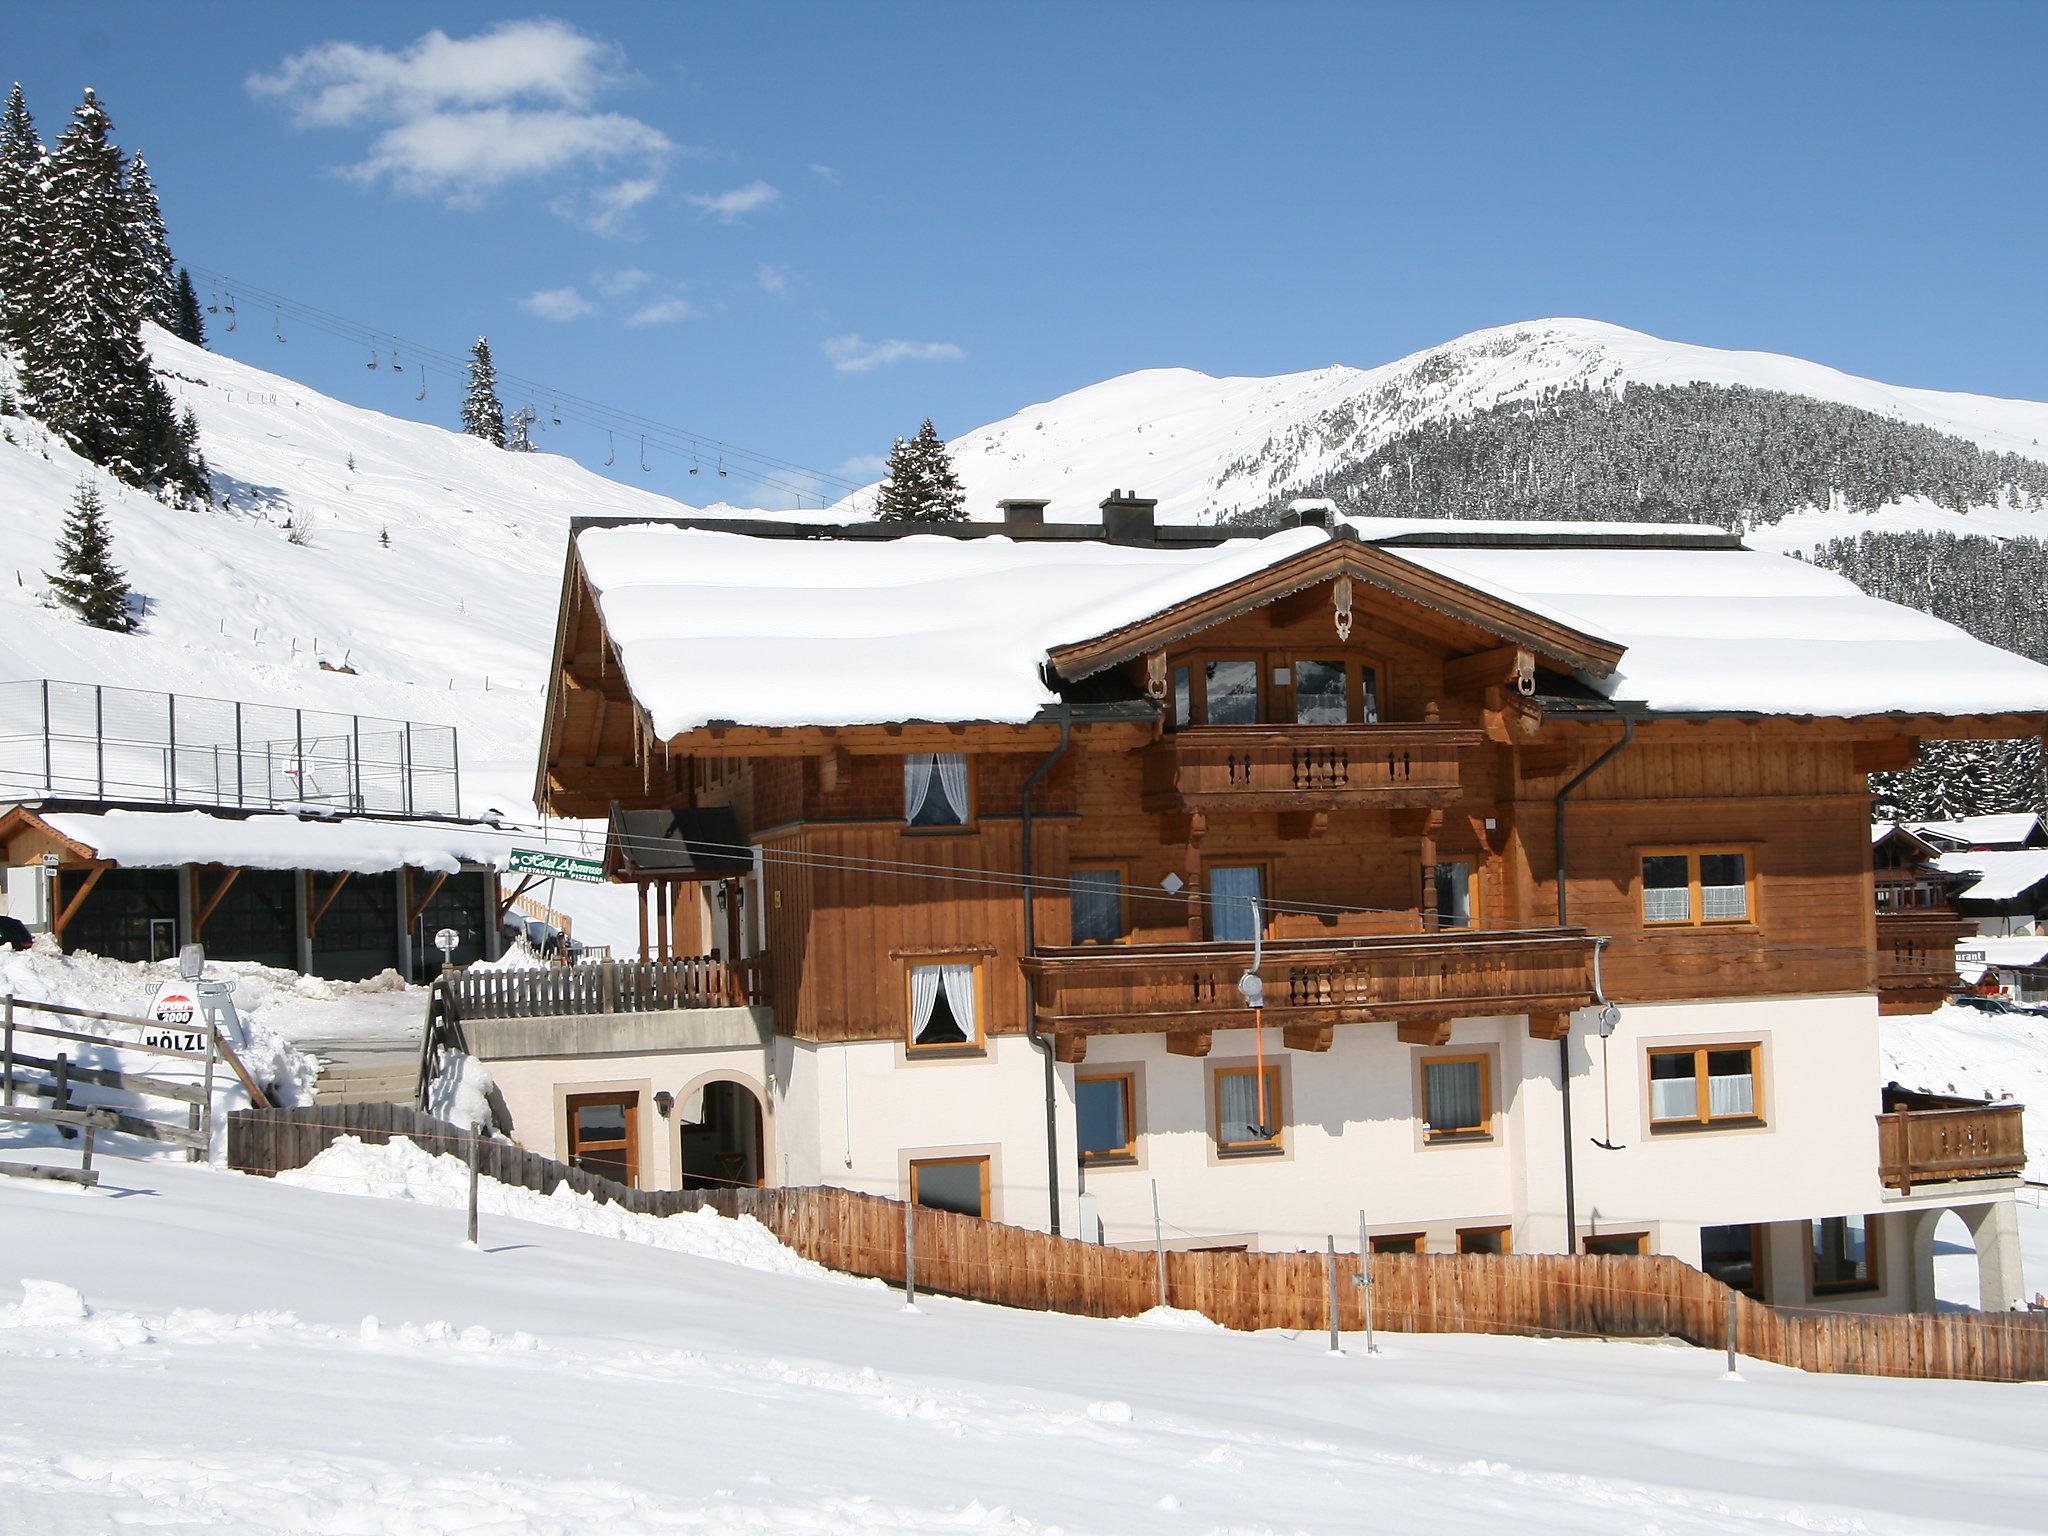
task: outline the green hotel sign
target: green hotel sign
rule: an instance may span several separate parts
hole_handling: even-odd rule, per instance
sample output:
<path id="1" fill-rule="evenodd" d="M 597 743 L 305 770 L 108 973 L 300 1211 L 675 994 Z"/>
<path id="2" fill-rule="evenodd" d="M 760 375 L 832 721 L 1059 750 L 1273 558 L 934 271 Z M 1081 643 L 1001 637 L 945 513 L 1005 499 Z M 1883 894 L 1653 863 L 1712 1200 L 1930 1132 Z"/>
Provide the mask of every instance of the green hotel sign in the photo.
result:
<path id="1" fill-rule="evenodd" d="M 531 873 L 601 884 L 605 878 L 602 861 L 554 852 L 514 848 L 510 855 L 508 870 L 514 873 Z"/>

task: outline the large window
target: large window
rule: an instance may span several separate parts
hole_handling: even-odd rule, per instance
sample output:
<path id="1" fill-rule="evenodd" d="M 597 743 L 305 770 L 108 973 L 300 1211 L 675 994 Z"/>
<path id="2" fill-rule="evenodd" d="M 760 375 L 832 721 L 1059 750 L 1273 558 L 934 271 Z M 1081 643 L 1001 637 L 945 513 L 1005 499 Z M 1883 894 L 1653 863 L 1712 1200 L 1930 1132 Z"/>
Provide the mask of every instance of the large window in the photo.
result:
<path id="1" fill-rule="evenodd" d="M 1071 939 L 1073 943 L 1114 943 L 1124 938 L 1127 931 L 1124 906 L 1122 870 L 1114 868 L 1072 869 L 1069 874 Z"/>
<path id="2" fill-rule="evenodd" d="M 982 1043 L 978 966 L 971 962 L 918 964 L 910 967 L 908 1045 L 912 1051 L 958 1051 L 978 1048 Z"/>
<path id="3" fill-rule="evenodd" d="M 1811 1263 L 1812 1289 L 1816 1295 L 1877 1289 L 1876 1219 L 1860 1215 L 1814 1218 L 1811 1223 Z"/>
<path id="4" fill-rule="evenodd" d="M 1079 1151 L 1084 1164 L 1127 1162 L 1135 1157 L 1135 1119 L 1136 1099 L 1134 1074 L 1127 1072 L 1088 1075 L 1077 1078 L 1076 1092 Z"/>
<path id="5" fill-rule="evenodd" d="M 1696 925 L 1750 921 L 1753 910 L 1750 859 L 1745 852 L 1730 849 L 1647 853 L 1641 858 L 1643 919 L 1647 924 Z"/>
<path id="6" fill-rule="evenodd" d="M 1255 1068 L 1219 1068 L 1214 1075 L 1215 1105 L 1215 1138 L 1219 1153 L 1248 1153 L 1277 1151 L 1281 1148 L 1284 1111 L 1281 1099 L 1281 1076 L 1278 1066 L 1267 1066 L 1264 1072 L 1264 1090 L 1262 1103 L 1260 1076 Z"/>
<path id="7" fill-rule="evenodd" d="M 984 1218 L 988 1215 L 990 1158 L 985 1156 L 915 1159 L 910 1162 L 911 1196 L 913 1203 L 927 1208 Z"/>
<path id="8" fill-rule="evenodd" d="M 904 760 L 905 820 L 911 827 L 936 828 L 965 826 L 969 819 L 969 796 L 967 758 L 964 754 L 942 753 L 909 754 Z"/>
<path id="9" fill-rule="evenodd" d="M 586 1172 L 637 1188 L 637 1139 L 639 1094 L 630 1092 L 569 1096 L 566 1102 L 568 1162 Z"/>
<path id="10" fill-rule="evenodd" d="M 1749 1224 L 1701 1227 L 1702 1271 L 1734 1289 L 1761 1298 L 1761 1238 L 1764 1228 Z"/>
<path id="11" fill-rule="evenodd" d="M 1489 1063 L 1484 1055 L 1425 1057 L 1421 1065 L 1423 1131 L 1426 1140 L 1477 1139 L 1490 1135 L 1490 1102 Z"/>
<path id="12" fill-rule="evenodd" d="M 1334 659 L 1298 659 L 1293 662 L 1294 718 L 1297 724 L 1377 723 L 1378 717 L 1378 670 L 1371 665 Z M 1354 674 L 1358 682 L 1355 691 L 1353 685 Z"/>
<path id="13" fill-rule="evenodd" d="M 1266 921 L 1264 870 L 1261 865 L 1216 865 L 1208 870 L 1209 896 L 1208 922 L 1211 940 L 1219 942 L 1251 943 Z"/>
<path id="14" fill-rule="evenodd" d="M 1251 725 L 1259 723 L 1259 681 L 1260 663 L 1255 659 L 1231 658 L 1206 661 L 1203 665 L 1205 720 L 1209 725 Z"/>
<path id="15" fill-rule="evenodd" d="M 1755 1121 L 1760 1117 L 1759 1070 L 1760 1047 L 1754 1043 L 1656 1048 L 1649 1050 L 1650 1116 L 1653 1128 Z"/>

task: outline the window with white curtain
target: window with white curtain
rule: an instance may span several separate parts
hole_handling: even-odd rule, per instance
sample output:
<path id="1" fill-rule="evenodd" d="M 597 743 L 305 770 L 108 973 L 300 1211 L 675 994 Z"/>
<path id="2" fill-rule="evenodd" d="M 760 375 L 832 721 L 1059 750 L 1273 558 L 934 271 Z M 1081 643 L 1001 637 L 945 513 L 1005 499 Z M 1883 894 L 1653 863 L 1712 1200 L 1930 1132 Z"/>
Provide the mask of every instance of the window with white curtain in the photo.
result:
<path id="1" fill-rule="evenodd" d="M 1428 1140 L 1456 1137 L 1470 1138 L 1485 1136 L 1490 1132 L 1490 1114 L 1488 1102 L 1488 1061 L 1483 1055 L 1425 1058 L 1422 1064 L 1424 1136 Z"/>
<path id="2" fill-rule="evenodd" d="M 971 963 L 930 963 L 909 968 L 910 995 L 909 1044 L 912 1049 L 940 1049 L 979 1046 L 981 1038 L 977 1016 L 976 967 Z"/>
<path id="3" fill-rule="evenodd" d="M 1692 1046 L 1654 1049 L 1649 1052 L 1650 1104 L 1652 1127 L 1756 1121 L 1760 1113 L 1758 1070 L 1759 1047 L 1752 1043 L 1723 1046 Z"/>
<path id="4" fill-rule="evenodd" d="M 1642 857 L 1643 920 L 1647 924 L 1707 924 L 1744 922 L 1751 919 L 1750 861 L 1746 852 L 1729 850 L 1650 853 Z"/>
<path id="5" fill-rule="evenodd" d="M 1215 1074 L 1215 1135 L 1219 1152 L 1271 1151 L 1280 1148 L 1283 1119 L 1279 1068 L 1265 1067 L 1263 1105 L 1261 1101 L 1261 1080 L 1256 1068 L 1219 1068 Z"/>
<path id="6" fill-rule="evenodd" d="M 1264 920 L 1263 867 L 1258 865 L 1216 865 L 1208 871 L 1209 898 L 1208 919 L 1211 939 L 1218 942 L 1251 943 Z"/>
<path id="7" fill-rule="evenodd" d="M 917 827 L 947 827 L 967 825 L 969 811 L 967 759 L 964 754 L 922 753 L 907 755 L 904 761 L 904 813 L 907 824 Z"/>
<path id="8" fill-rule="evenodd" d="M 1076 943 L 1114 943 L 1125 937 L 1122 871 L 1114 868 L 1077 869 L 1069 873 L 1071 942 Z"/>

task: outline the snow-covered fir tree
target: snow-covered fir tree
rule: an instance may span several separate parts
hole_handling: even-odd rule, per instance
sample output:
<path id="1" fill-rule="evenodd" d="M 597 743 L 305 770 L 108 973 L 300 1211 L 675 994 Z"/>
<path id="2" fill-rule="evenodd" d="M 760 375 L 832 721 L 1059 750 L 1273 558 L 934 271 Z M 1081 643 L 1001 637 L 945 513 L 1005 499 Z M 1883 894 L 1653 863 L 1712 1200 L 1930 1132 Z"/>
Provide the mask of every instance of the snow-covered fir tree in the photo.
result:
<path id="1" fill-rule="evenodd" d="M 949 522 L 963 519 L 965 495 L 946 448 L 928 417 L 911 440 L 896 438 L 889 457 L 885 479 L 877 494 L 876 519 L 883 521 Z"/>
<path id="2" fill-rule="evenodd" d="M 206 343 L 205 329 L 200 303 L 188 270 L 180 266 L 177 276 L 174 315 L 169 328 L 181 339 L 202 348 Z"/>
<path id="3" fill-rule="evenodd" d="M 42 275 L 44 149 L 37 136 L 21 85 L 15 83 L 0 119 L 0 333 L 18 345 L 40 307 L 37 293 Z"/>
<path id="4" fill-rule="evenodd" d="M 133 254 L 129 277 L 133 293 L 133 303 L 142 318 L 172 330 L 176 326 L 178 294 L 176 277 L 160 205 L 144 158 L 139 152 L 131 159 L 123 189 L 127 227 Z"/>
<path id="5" fill-rule="evenodd" d="M 131 631 L 135 625 L 128 606 L 130 591 L 123 572 L 114 565 L 105 510 L 97 490 L 89 481 L 80 483 L 56 547 L 59 570 L 46 574 L 56 598 L 83 622 L 95 628 L 119 632 Z"/>
<path id="6" fill-rule="evenodd" d="M 468 384 L 463 411 L 463 429 L 467 433 L 501 448 L 506 444 L 506 424 L 504 410 L 497 392 L 495 371 L 487 338 L 480 336 L 471 349 L 467 371 Z"/>

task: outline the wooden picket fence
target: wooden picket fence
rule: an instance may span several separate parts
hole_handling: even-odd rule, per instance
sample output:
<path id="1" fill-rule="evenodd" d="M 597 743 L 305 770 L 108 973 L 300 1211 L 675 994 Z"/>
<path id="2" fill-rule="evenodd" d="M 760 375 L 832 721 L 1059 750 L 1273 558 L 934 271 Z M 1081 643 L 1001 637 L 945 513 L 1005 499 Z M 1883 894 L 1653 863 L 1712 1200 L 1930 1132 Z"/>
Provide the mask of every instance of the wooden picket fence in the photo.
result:
<path id="1" fill-rule="evenodd" d="M 1815 1372 L 2006 1382 L 2048 1379 L 2048 1313 L 1873 1314 L 1790 1310 L 1755 1301 L 1668 1256 L 1468 1255 L 1376 1255 L 1370 1257 L 1375 1326 L 1391 1331 L 1679 1340 L 1706 1348 L 1725 1348 L 1732 1321 L 1736 1351 L 1744 1356 Z M 912 1214 L 918 1288 L 1019 1308 L 1104 1317 L 1134 1316 L 1161 1303 L 1156 1254 L 1108 1247 L 921 1207 Z M 905 1266 L 905 1213 L 899 1201 L 831 1187 L 638 1191 L 498 1141 L 483 1140 L 477 1153 L 484 1176 L 548 1194 L 561 1185 L 640 1213 L 665 1216 L 706 1208 L 758 1220 L 794 1251 L 828 1268 L 901 1285 Z M 1366 1325 L 1357 1254 L 1173 1252 L 1164 1255 L 1165 1302 L 1234 1329 L 1320 1330 L 1328 1326 L 1333 1261 L 1341 1329 L 1354 1332 Z M 339 1137 L 352 1134 L 374 1143 L 405 1135 L 432 1149 L 466 1157 L 471 1137 L 460 1128 L 398 1105 L 373 1104 L 237 1112 L 230 1117 L 228 1152 L 233 1167 L 264 1175 L 302 1166 Z"/>

